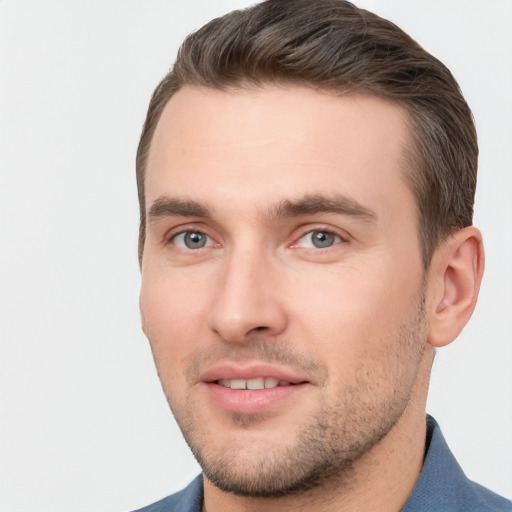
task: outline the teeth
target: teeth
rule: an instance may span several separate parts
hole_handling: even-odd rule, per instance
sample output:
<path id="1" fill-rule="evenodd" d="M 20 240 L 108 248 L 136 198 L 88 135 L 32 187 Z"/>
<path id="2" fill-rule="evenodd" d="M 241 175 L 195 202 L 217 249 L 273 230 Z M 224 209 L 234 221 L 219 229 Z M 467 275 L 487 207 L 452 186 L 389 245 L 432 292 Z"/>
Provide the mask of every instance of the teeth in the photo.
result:
<path id="1" fill-rule="evenodd" d="M 247 380 L 247 389 L 252 390 L 257 390 L 264 389 L 265 387 L 265 379 L 263 378 L 255 378 Z"/>
<path id="2" fill-rule="evenodd" d="M 246 380 L 238 379 L 234 379 L 230 381 L 230 385 L 231 389 L 237 389 L 239 390 L 246 389 L 247 385 L 247 381 Z"/>
<path id="3" fill-rule="evenodd" d="M 249 380 L 241 379 L 220 379 L 216 382 L 222 386 L 237 390 L 241 390 L 245 389 L 252 390 L 257 390 L 273 388 L 279 386 L 287 386 L 291 383 L 286 381 L 281 381 L 275 378 L 267 377 L 268 378 L 258 377 L 260 378 L 247 379 Z"/>
<path id="4" fill-rule="evenodd" d="M 272 378 L 266 378 L 265 381 L 265 388 L 273 388 L 277 386 L 278 386 L 279 382 L 278 379 Z"/>

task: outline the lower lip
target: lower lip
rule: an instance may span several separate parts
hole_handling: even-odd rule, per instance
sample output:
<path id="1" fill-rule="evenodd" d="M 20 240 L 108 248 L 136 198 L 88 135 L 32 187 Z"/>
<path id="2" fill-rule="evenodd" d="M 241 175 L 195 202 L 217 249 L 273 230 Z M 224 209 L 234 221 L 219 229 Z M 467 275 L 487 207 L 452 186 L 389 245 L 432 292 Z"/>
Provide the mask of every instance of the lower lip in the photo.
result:
<path id="1" fill-rule="evenodd" d="M 260 414 L 268 411 L 274 407 L 294 397 L 309 385 L 305 383 L 284 386 L 280 386 L 258 390 L 236 390 L 213 383 L 205 383 L 206 387 L 212 400 L 223 409 L 229 412 L 244 414 Z"/>

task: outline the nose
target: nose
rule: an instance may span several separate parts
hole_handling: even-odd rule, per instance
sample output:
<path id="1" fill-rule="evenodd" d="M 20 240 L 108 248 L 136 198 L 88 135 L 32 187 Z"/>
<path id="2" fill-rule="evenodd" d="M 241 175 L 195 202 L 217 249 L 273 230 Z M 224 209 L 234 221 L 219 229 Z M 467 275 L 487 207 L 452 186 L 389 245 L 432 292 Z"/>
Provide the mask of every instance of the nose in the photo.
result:
<path id="1" fill-rule="evenodd" d="M 223 264 L 223 269 L 217 282 L 217 289 L 215 293 L 208 320 L 209 328 L 224 340 L 233 343 L 246 343 L 255 335 L 274 336 L 283 332 L 287 324 L 287 317 L 284 302 L 284 297 L 280 295 L 279 276 L 279 269 L 262 255 L 248 252 L 243 253 L 234 253 Z"/>

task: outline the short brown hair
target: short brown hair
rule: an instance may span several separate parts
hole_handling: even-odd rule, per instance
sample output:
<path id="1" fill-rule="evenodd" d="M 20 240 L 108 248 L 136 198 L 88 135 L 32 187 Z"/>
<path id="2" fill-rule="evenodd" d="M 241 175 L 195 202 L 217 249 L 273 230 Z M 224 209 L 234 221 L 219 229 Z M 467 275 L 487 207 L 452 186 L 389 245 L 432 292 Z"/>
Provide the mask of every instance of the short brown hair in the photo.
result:
<path id="1" fill-rule="evenodd" d="M 441 239 L 472 223 L 478 154 L 476 132 L 471 112 L 461 93 L 457 83 L 448 69 L 393 23 L 343 0 L 268 0 L 247 9 L 238 10 L 213 20 L 185 39 L 172 69 L 164 78 L 153 93 L 138 148 L 136 164 L 140 211 L 139 260 L 142 261 L 146 222 L 144 181 L 146 164 L 154 131 L 165 106 L 174 93 L 186 85 L 226 90 L 237 87 L 259 86 L 267 83 L 298 84 L 340 95 L 357 92 L 375 95 L 398 103 L 408 111 L 411 142 L 407 148 L 407 179 L 416 198 L 419 223 L 419 236 L 424 266 L 427 270 L 434 251 Z"/>

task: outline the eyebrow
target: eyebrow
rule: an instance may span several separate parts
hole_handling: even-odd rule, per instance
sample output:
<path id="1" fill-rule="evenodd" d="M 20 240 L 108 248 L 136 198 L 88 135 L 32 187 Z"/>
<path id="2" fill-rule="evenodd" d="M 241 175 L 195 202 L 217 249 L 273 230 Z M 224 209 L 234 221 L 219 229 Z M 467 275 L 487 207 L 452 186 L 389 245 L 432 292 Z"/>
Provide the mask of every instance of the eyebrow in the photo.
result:
<path id="1" fill-rule="evenodd" d="M 148 220 L 151 222 L 163 217 L 173 216 L 184 217 L 194 217 L 211 218 L 211 211 L 205 206 L 195 201 L 169 197 L 165 196 L 161 196 L 154 201 L 149 210 L 148 215 Z"/>
<path id="2" fill-rule="evenodd" d="M 269 212 L 271 218 L 276 219 L 284 217 L 290 217 L 317 214 L 320 213 L 333 213 L 356 218 L 369 222 L 375 222 L 377 218 L 376 213 L 370 209 L 364 206 L 354 199 L 344 195 L 322 196 L 324 195 L 309 195 L 295 201 L 284 200 L 275 207 L 272 207 Z"/>
<path id="3" fill-rule="evenodd" d="M 273 220 L 290 217 L 310 215 L 321 213 L 333 213 L 361 219 L 368 222 L 374 222 L 377 217 L 375 212 L 364 206 L 354 199 L 340 194 L 331 196 L 315 195 L 308 195 L 296 200 L 284 200 L 269 208 L 268 213 L 269 218 Z M 182 217 L 189 217 L 212 218 L 212 214 L 209 208 L 203 204 L 192 200 L 161 196 L 154 201 L 149 210 L 148 215 L 149 223 L 163 217 L 175 216 Z"/>

